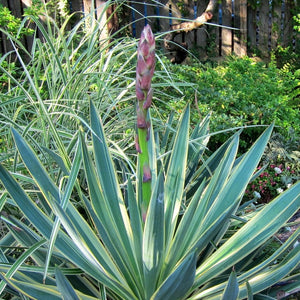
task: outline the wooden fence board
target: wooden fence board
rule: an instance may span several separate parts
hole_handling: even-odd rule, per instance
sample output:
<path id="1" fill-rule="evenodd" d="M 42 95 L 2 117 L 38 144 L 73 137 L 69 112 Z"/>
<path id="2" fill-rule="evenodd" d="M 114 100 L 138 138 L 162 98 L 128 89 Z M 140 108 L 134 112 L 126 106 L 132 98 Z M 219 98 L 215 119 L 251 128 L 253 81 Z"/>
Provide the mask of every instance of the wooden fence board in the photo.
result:
<path id="1" fill-rule="evenodd" d="M 32 36 L 26 36 L 25 38 L 25 42 L 26 48 L 30 51 L 31 51 L 33 43 L 33 41 L 34 37 Z M 24 11 L 24 9 L 32 6 L 32 0 L 22 0 L 22 11 Z M 37 27 L 33 24 L 31 23 L 27 25 L 29 28 L 34 29 Z"/>
<path id="2" fill-rule="evenodd" d="M 83 0 L 83 11 L 86 15 L 87 14 L 91 13 L 92 9 L 92 1 L 88 0 Z"/>
<path id="3" fill-rule="evenodd" d="M 106 4 L 105 1 L 97 0 L 95 0 L 96 15 L 96 19 L 97 19 L 99 23 L 99 27 L 101 31 L 100 36 L 100 42 L 103 41 L 104 41 L 106 45 L 108 42 L 108 27 L 106 26 L 107 22 L 106 8 Z"/>
<path id="4" fill-rule="evenodd" d="M 293 37 L 293 25 L 292 18 L 293 18 L 292 14 L 292 10 L 295 8 L 293 0 L 286 0 L 285 2 L 285 6 L 283 24 L 283 33 L 282 46 L 285 47 L 289 46 L 291 44 Z"/>
<path id="5" fill-rule="evenodd" d="M 70 0 L 70 5 L 72 13 L 73 12 L 78 12 L 83 10 L 83 5 L 82 0 L 72 0 L 71 2 Z"/>
<path id="6" fill-rule="evenodd" d="M 258 48 L 260 52 L 260 56 L 267 57 L 269 53 L 269 45 L 270 29 L 269 27 L 270 23 L 270 19 L 269 8 L 270 8 L 268 0 L 261 0 L 261 3 L 259 8 L 258 37 Z"/>
<path id="7" fill-rule="evenodd" d="M 206 47 L 208 41 L 207 40 L 208 34 L 207 29 L 208 31 L 207 25 L 204 25 L 204 26 L 197 29 L 196 29 L 195 33 L 194 40 L 195 45 L 197 45 L 198 49 L 197 49 L 199 57 L 202 59 L 207 58 L 207 54 Z M 206 7 L 206 3 L 203 1 L 199 1 L 198 3 L 197 10 L 197 14 L 200 15 L 205 11 Z M 214 13 L 214 19 L 217 23 L 217 19 Z M 218 10 L 216 8 L 216 14 Z"/>
<path id="8" fill-rule="evenodd" d="M 272 12 L 272 17 L 271 36 L 271 49 L 275 49 L 278 45 L 279 39 L 280 41 L 281 22 L 281 13 L 282 9 L 281 5 L 277 5 L 273 7 Z"/>
<path id="9" fill-rule="evenodd" d="M 9 3 L 9 7 L 10 9 L 13 13 L 13 15 L 19 18 L 21 18 L 23 13 L 21 3 L 20 1 L 10 1 Z"/>
<path id="10" fill-rule="evenodd" d="M 131 22 L 135 22 L 134 27 L 135 27 L 134 34 L 135 37 L 140 37 L 142 31 L 145 25 L 149 24 L 153 28 L 157 27 L 157 5 L 158 6 L 157 2 L 150 0 L 141 1 L 141 0 L 138 1 L 134 0 L 136 1 L 131 1 L 131 5 L 134 12 L 131 16 Z M 160 9 L 164 10 L 161 15 L 165 15 L 168 16 L 168 4 L 167 2 L 165 6 L 159 4 L 160 8 Z M 167 27 L 167 23 L 165 21 L 161 20 L 160 20 L 159 24 L 163 24 L 163 27 Z M 157 29 L 159 32 L 158 27 Z"/>
<path id="11" fill-rule="evenodd" d="M 297 53 L 300 53 L 300 30 L 296 31 L 298 30 L 295 30 L 295 51 L 297 51 Z M 295 4 L 297 8 L 298 7 L 299 9 L 300 5 L 300 0 L 296 0 Z M 300 24 L 297 25 L 300 26 Z"/>
<path id="12" fill-rule="evenodd" d="M 232 50 L 232 38 L 233 38 L 231 29 L 222 28 L 221 39 L 222 42 L 221 47 L 221 52 L 222 56 L 225 56 L 231 54 Z M 222 3 L 222 25 L 230 27 L 232 27 L 232 0 L 223 0 Z"/>
<path id="13" fill-rule="evenodd" d="M 170 21 L 169 17 L 170 13 L 170 4 L 168 0 L 163 0 L 159 2 L 162 4 L 160 5 L 159 6 L 159 10 L 155 13 L 159 13 L 160 14 L 158 15 L 163 17 L 159 19 L 159 24 L 156 24 L 157 28 L 157 31 L 162 32 L 167 32 L 170 28 Z"/>
<path id="14" fill-rule="evenodd" d="M 256 46 L 257 32 L 257 9 L 250 6 L 248 6 L 247 9 L 247 39 L 248 43 L 247 52 L 248 54 L 252 54 L 253 50 Z"/>
<path id="15" fill-rule="evenodd" d="M 221 0 L 221 16 L 219 13 L 219 4 L 213 15 L 212 23 L 222 24 L 225 26 L 234 27 L 241 30 L 235 31 L 225 28 L 221 29 L 217 27 L 206 25 L 186 34 L 179 34 L 174 40 L 181 43 L 185 41 L 190 49 L 195 46 L 199 57 L 205 57 L 208 51 L 211 56 L 214 48 L 217 55 L 226 55 L 231 54 L 233 50 L 237 55 L 242 56 L 246 54 L 251 55 L 251 50 L 258 48 L 263 56 L 268 56 L 271 49 L 276 48 L 279 44 L 285 47 L 293 43 L 293 49 L 300 49 L 299 34 L 293 30 L 292 17 L 292 10 L 300 6 L 300 0 L 290 0 L 272 1 L 272 6 L 269 0 L 259 0 L 256 4 L 256 8 L 251 7 L 247 0 Z M 134 22 L 131 27 L 131 32 L 135 37 L 139 37 L 145 24 L 149 23 L 155 32 L 167 32 L 170 28 L 170 24 L 175 24 L 181 22 L 175 18 L 182 18 L 181 13 L 176 5 L 179 0 L 135 0 L 133 1 L 128 1 L 128 7 L 132 6 L 132 10 L 128 9 L 127 17 L 132 19 L 128 22 Z M 69 0 L 71 12 L 78 11 L 83 11 L 84 15 L 94 12 L 94 17 L 86 20 L 86 29 L 93 26 L 93 22 L 100 21 L 103 31 L 105 37 L 107 37 L 108 31 L 113 33 L 118 25 L 118 21 L 114 15 L 114 7 L 111 7 L 106 13 L 106 18 L 102 13 L 105 0 Z M 185 6 L 185 17 L 191 20 L 195 18 L 195 12 L 198 17 L 206 8 L 206 1 L 184 0 Z M 0 0 L 1 4 L 10 8 L 13 14 L 17 17 L 22 17 L 24 8 L 31 6 L 32 0 Z M 4 53 L 12 49 L 8 40 L 1 34 L 0 52 Z M 33 37 L 26 37 L 23 44 L 30 50 L 32 43 Z M 108 29 L 106 29 L 107 21 L 112 16 L 112 23 L 108 25 Z M 72 21 L 73 25 L 78 20 L 76 17 Z M 101 20 L 100 15 L 104 16 Z M 47 2 L 50 0 L 43 0 Z M 232 2 L 234 5 L 232 9 Z"/>
<path id="16" fill-rule="evenodd" d="M 18 18 L 22 18 L 23 13 L 23 9 L 22 4 L 20 1 L 12 1 L 8 4 L 10 4 L 10 10 L 14 13 L 12 14 Z M 29 49 L 29 45 L 32 45 L 33 40 L 32 37 L 22 37 L 20 40 L 20 41 L 24 46 L 25 44 L 26 49 Z M 32 25 L 27 25 L 32 27 L 34 26 Z"/>
<path id="17" fill-rule="evenodd" d="M 241 29 L 238 31 L 234 31 L 234 40 L 233 51 L 239 56 L 243 56 L 247 54 L 247 0 L 235 0 L 234 3 L 234 27 Z"/>
<path id="18" fill-rule="evenodd" d="M 134 11 L 134 13 L 132 17 L 133 18 L 132 21 L 133 22 L 135 23 L 135 33 L 134 33 L 136 37 L 140 37 L 142 29 L 146 25 L 147 21 L 147 15 L 146 17 L 144 16 L 145 12 L 145 9 L 144 4 L 142 1 L 138 2 L 137 1 L 133 1 L 132 4 L 132 8 Z M 148 15 L 148 10 L 146 12 Z"/>
<path id="19" fill-rule="evenodd" d="M 202 46 L 206 48 L 207 54 L 209 56 L 213 56 L 217 57 L 223 55 L 221 54 L 222 50 L 222 41 L 221 43 L 222 35 L 222 29 L 223 28 L 214 26 L 206 25 L 207 35 L 207 44 Z M 211 21 L 211 23 L 218 24 L 216 25 L 221 25 L 222 23 L 222 16 L 220 13 L 220 9 L 221 5 L 217 5 L 214 12 L 213 13 L 213 17 Z"/>

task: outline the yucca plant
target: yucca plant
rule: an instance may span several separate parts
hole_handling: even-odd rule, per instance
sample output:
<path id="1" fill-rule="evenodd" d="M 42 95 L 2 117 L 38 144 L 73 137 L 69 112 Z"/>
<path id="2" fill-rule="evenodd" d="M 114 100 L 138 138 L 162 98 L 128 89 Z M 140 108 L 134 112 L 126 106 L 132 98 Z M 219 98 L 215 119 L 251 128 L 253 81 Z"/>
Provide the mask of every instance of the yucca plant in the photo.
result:
<path id="1" fill-rule="evenodd" d="M 6 216 L 8 232 L 1 240 L 1 290 L 23 298 L 48 299 L 222 299 L 251 298 L 284 278 L 291 279 L 288 288 L 299 288 L 299 272 L 296 268 L 300 258 L 300 246 L 292 248 L 299 235 L 299 229 L 290 238 L 268 257 L 261 258 L 259 254 L 265 242 L 283 227 L 300 206 L 300 182 L 296 184 L 261 209 L 251 214 L 242 214 L 240 202 L 246 187 L 251 178 L 268 142 L 273 126 L 268 127 L 252 147 L 242 157 L 236 158 L 238 148 L 240 131 L 233 135 L 226 143 L 210 156 L 205 153 L 208 140 L 209 115 L 189 133 L 189 105 L 185 109 L 176 130 L 167 122 L 165 131 L 161 135 L 154 133 L 149 110 L 151 95 L 151 78 L 154 72 L 154 37 L 148 25 L 142 35 L 138 51 L 137 84 L 137 148 L 139 157 L 136 172 L 117 172 L 98 111 L 90 101 L 90 124 L 87 130 L 79 129 L 75 149 L 70 156 L 71 166 L 70 170 L 61 169 L 64 175 L 58 183 L 53 180 L 33 150 L 16 129 L 11 129 L 16 147 L 31 177 L 11 173 L 0 165 L 0 179 L 4 187 L 1 197 L 1 206 L 17 207 L 25 214 L 19 218 Z M 87 186 L 78 187 L 78 176 L 84 171 Z M 85 204 L 78 207 L 73 199 L 79 196 Z M 23 251 L 18 255 L 10 250 L 13 246 Z"/>

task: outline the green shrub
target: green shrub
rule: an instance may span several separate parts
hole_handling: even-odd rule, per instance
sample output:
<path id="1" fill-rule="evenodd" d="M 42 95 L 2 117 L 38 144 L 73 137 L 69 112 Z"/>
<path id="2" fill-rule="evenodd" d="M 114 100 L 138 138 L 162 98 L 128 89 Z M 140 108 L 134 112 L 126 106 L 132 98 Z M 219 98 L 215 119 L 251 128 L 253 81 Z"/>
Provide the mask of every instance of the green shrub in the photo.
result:
<path id="1" fill-rule="evenodd" d="M 6 7 L 4 7 L 1 3 L 0 6 L 0 25 L 1 29 L 6 31 L 11 35 L 18 38 L 22 37 L 24 35 L 29 35 L 33 34 L 34 31 L 32 29 L 23 27 L 21 25 L 21 19 L 16 17 L 12 15 L 11 11 Z"/>
<path id="2" fill-rule="evenodd" d="M 293 19 L 295 23 L 294 28 L 296 30 L 299 32 L 300 32 L 300 14 L 298 14 L 294 16 Z"/>
<path id="3" fill-rule="evenodd" d="M 255 62 L 251 59 L 247 57 L 243 58 L 232 57 L 216 67 L 212 67 L 194 62 L 188 65 L 182 65 L 170 66 L 173 74 L 179 81 L 190 83 L 190 85 L 182 88 L 184 91 L 184 97 L 178 93 L 178 100 L 172 102 L 171 106 L 175 108 L 182 107 L 186 103 L 192 103 L 195 108 L 193 111 L 192 121 L 199 119 L 199 115 L 212 111 L 211 126 L 212 131 L 221 131 L 230 128 L 245 126 L 249 127 L 242 134 L 244 140 L 243 149 L 247 149 L 264 129 L 257 126 L 264 126 L 269 124 L 274 120 L 277 126 L 275 130 L 287 136 L 288 129 L 292 127 L 299 136 L 300 129 L 299 101 L 295 100 L 293 89 L 299 85 L 299 80 L 288 66 L 279 70 L 273 62 L 268 65 L 262 62 Z M 226 135 L 222 137 L 218 136 L 212 138 L 213 146 L 216 147 L 226 140 Z M 197 104 L 195 101 L 196 96 Z"/>
<path id="4" fill-rule="evenodd" d="M 20 77 L 20 73 L 21 73 L 19 66 L 18 68 L 15 62 L 8 62 L 0 54 L 0 67 L 8 71 L 9 73 L 10 74 L 16 78 Z M 0 94 L 4 94 L 11 90 L 11 82 L 10 75 L 9 77 L 6 73 L 2 72 L 2 73 L 0 76 Z M 1 102 L 5 101 L 3 100 L 5 99 L 1 99 Z"/>
<path id="5" fill-rule="evenodd" d="M 300 53 L 293 50 L 293 46 L 290 46 L 286 47 L 278 46 L 271 54 L 272 59 L 275 61 L 278 68 L 287 68 L 294 72 L 299 69 L 300 69 L 300 63 L 299 61 L 300 57 Z"/>

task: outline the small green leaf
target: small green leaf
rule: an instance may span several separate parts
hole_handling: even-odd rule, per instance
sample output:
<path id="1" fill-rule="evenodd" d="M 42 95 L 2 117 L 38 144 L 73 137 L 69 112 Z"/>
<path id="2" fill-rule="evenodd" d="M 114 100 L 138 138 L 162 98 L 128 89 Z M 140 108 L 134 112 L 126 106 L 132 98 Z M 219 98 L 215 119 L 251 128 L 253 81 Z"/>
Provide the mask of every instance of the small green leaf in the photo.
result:
<path id="1" fill-rule="evenodd" d="M 153 192 L 148 210 L 147 216 L 145 224 L 143 240 L 143 260 L 145 280 L 145 290 L 147 300 L 154 293 L 160 271 L 162 265 L 162 261 L 164 246 L 164 182 L 162 173 L 160 173 L 157 183 Z"/>
<path id="2" fill-rule="evenodd" d="M 15 142 L 19 152 L 27 168 L 31 174 L 36 183 L 39 187 L 45 198 L 49 201 L 50 194 L 55 201 L 59 202 L 60 196 L 57 188 L 47 172 L 32 149 L 26 142 L 23 138 L 16 130 L 11 128 Z"/>
<path id="3" fill-rule="evenodd" d="M 236 272 L 233 270 L 232 270 L 226 287 L 224 293 L 222 297 L 222 300 L 236 300 L 238 296 L 239 289 L 239 285 L 237 279 Z"/>
<path id="4" fill-rule="evenodd" d="M 64 174 L 64 175 L 68 175 L 69 172 L 68 171 L 62 158 L 57 154 L 53 151 L 47 148 L 43 147 L 42 148 L 43 150 L 48 153 L 48 154 L 57 164 L 60 168 Z"/>
<path id="5" fill-rule="evenodd" d="M 76 293 L 74 289 L 70 283 L 60 270 L 57 268 L 55 268 L 55 273 L 56 283 L 57 287 L 63 298 L 63 299 L 67 300 L 70 299 L 74 300 L 78 300 L 80 299 Z"/>
<path id="6" fill-rule="evenodd" d="M 55 286 L 38 284 L 35 284 L 31 282 L 24 282 L 13 279 L 6 278 L 1 272 L 0 277 L 0 278 L 6 282 L 9 286 L 18 291 L 22 294 L 32 299 L 54 300 L 61 300 L 61 298 L 60 294 Z"/>
<path id="7" fill-rule="evenodd" d="M 178 300 L 182 299 L 189 290 L 194 282 L 196 267 L 196 258 L 197 258 L 195 253 L 189 253 L 184 259 L 162 284 L 157 291 L 150 300 Z"/>
<path id="8" fill-rule="evenodd" d="M 246 282 L 247 294 L 247 300 L 253 300 L 253 292 L 251 287 L 248 281 Z"/>

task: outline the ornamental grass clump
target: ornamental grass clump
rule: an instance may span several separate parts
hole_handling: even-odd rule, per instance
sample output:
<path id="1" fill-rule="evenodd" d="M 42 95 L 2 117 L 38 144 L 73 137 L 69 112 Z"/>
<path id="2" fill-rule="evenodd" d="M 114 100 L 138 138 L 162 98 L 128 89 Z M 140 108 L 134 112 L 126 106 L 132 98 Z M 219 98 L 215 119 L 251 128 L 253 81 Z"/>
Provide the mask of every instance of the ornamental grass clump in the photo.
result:
<path id="1" fill-rule="evenodd" d="M 0 291 L 35 299 L 95 299 L 132 300 L 217 299 L 250 299 L 256 294 L 268 294 L 268 299 L 276 296 L 277 290 L 268 288 L 282 280 L 287 284 L 279 289 L 288 291 L 299 287 L 300 246 L 292 247 L 299 236 L 300 229 L 296 230 L 278 249 L 266 257 L 263 253 L 265 243 L 285 224 L 300 206 L 300 182 L 296 183 L 258 211 L 248 214 L 239 206 L 245 190 L 255 171 L 270 137 L 274 125 L 269 126 L 245 154 L 237 158 L 240 131 L 236 133 L 212 154 L 205 152 L 209 137 L 209 115 L 191 131 L 189 126 L 190 110 L 187 106 L 176 128 L 168 121 L 160 139 L 154 133 L 148 112 L 152 93 L 150 84 L 154 69 L 154 40 L 149 26 L 144 30 L 138 52 L 137 82 L 138 158 L 136 171 L 131 173 L 111 154 L 98 110 L 91 100 L 89 126 L 78 130 L 76 146 L 70 155 L 71 169 L 61 168 L 62 177 L 57 178 L 46 171 L 38 156 L 18 130 L 11 128 L 17 151 L 28 171 L 25 175 L 9 172 L 0 164 L 0 179 L 4 187 L 0 198 L 1 204 L 20 209 L 23 213 L 18 217 L 7 216 L 5 220 L 9 231 L 1 240 Z M 61 165 L 61 157 L 57 154 L 52 157 L 57 166 Z M 17 258 L 10 248 L 22 249 L 22 254 Z M 11 245 L 7 251 L 3 246 L 7 244 Z M 150 186 L 145 189 L 144 184 L 150 182 Z M 124 167 L 120 173 L 119 164 Z"/>

